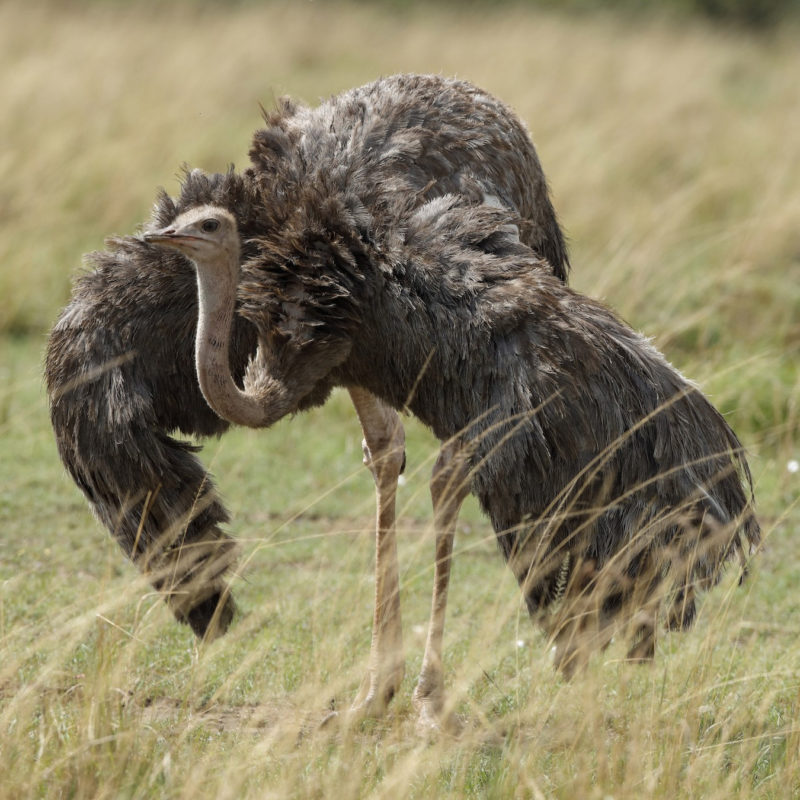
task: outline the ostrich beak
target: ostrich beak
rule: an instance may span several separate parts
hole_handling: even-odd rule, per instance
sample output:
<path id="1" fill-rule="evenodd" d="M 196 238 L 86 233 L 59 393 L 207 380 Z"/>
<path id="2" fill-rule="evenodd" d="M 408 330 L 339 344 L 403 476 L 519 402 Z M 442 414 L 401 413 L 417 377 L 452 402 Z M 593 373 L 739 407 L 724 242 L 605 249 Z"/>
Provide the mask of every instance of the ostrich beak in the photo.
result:
<path id="1" fill-rule="evenodd" d="M 170 227 L 157 231 L 144 233 L 143 238 L 145 242 L 156 244 L 168 243 L 174 241 L 176 237 L 176 232 L 174 228 L 168 228 Z"/>
<path id="2" fill-rule="evenodd" d="M 153 244 L 180 249 L 181 245 L 190 243 L 194 241 L 200 241 L 199 237 L 181 233 L 171 226 L 157 231 L 145 233 L 143 236 L 144 241 Z"/>

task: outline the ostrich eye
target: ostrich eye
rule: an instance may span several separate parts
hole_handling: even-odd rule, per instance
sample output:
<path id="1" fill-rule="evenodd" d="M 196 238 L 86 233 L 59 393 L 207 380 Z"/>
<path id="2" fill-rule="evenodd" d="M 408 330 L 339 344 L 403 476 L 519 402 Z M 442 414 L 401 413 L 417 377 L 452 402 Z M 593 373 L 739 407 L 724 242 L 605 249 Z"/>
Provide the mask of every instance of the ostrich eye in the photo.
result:
<path id="1" fill-rule="evenodd" d="M 219 226 L 219 221 L 215 219 L 205 219 L 201 224 L 201 231 L 208 233 L 212 233 L 218 230 Z"/>

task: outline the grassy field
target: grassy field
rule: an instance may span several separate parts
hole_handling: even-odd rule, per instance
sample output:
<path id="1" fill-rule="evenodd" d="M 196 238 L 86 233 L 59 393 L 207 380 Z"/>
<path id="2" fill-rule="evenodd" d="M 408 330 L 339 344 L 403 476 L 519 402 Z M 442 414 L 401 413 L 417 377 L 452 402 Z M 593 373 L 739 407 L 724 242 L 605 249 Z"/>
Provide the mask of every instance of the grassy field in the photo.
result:
<path id="1" fill-rule="evenodd" d="M 502 10 L 389 12 L 368 6 L 317 3 L 136 5 L 35 3 L 0 5 L 0 221 L 0 798 L 357 797 L 800 798 L 800 562 L 798 558 L 800 427 L 800 60 L 795 29 L 756 39 L 695 24 Z M 571 244 L 575 286 L 612 304 L 713 397 L 749 448 L 766 545 L 744 587 L 731 574 L 703 603 L 693 631 L 663 636 L 652 668 L 626 666 L 614 644 L 570 684 L 552 672 L 544 637 L 530 626 L 510 571 L 503 567 L 489 525 L 469 503 L 460 521 L 445 643 L 446 683 L 467 725 L 461 738 L 432 741 L 415 736 L 410 697 L 422 657 L 434 552 L 426 483 L 437 445 L 427 432 L 409 421 L 409 475 L 399 494 L 401 571 L 408 676 L 386 719 L 348 728 L 317 728 L 330 707 L 346 708 L 361 679 L 370 644 L 373 484 L 360 464 L 360 430 L 345 397 L 337 394 L 326 407 L 255 435 L 237 431 L 206 444 L 204 454 L 235 517 L 230 529 L 244 542 L 244 563 L 235 584 L 242 612 L 227 637 L 203 648 L 177 623 L 96 522 L 57 459 L 40 378 L 45 334 L 66 299 L 82 253 L 145 219 L 158 184 L 174 193 L 181 163 L 215 170 L 244 165 L 259 106 L 286 92 L 314 103 L 318 97 L 396 71 L 429 71 L 468 77 L 512 103 L 531 128 Z"/>

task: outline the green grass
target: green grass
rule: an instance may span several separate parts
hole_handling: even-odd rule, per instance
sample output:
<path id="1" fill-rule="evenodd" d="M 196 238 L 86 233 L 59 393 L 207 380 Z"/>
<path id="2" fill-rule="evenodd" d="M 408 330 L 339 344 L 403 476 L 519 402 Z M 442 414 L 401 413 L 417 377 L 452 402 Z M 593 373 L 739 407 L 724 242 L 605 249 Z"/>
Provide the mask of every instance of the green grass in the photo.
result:
<path id="1" fill-rule="evenodd" d="M 515 7 L 467 12 L 322 4 L 128 6 L 98 3 L 79 8 L 53 2 L 0 7 L 0 62 L 3 66 L 0 175 L 0 797 L 382 797 L 779 798 L 800 796 L 799 563 L 800 475 L 786 468 L 800 453 L 800 138 L 800 57 L 791 28 L 757 40 L 697 25 L 528 12 Z M 345 396 L 335 395 L 326 407 L 256 434 L 237 431 L 206 444 L 204 454 L 235 517 L 230 528 L 245 544 L 235 587 L 242 611 L 228 637 L 203 648 L 178 624 L 97 523 L 57 459 L 40 377 L 44 334 L 65 301 L 82 252 L 102 246 L 103 235 L 131 230 L 147 215 L 157 184 L 174 191 L 181 161 L 213 170 L 243 164 L 260 103 L 286 91 L 307 100 L 399 70 L 442 72 L 472 79 L 510 102 L 529 123 L 571 242 L 575 286 L 609 302 L 713 396 L 750 450 L 767 545 L 743 588 L 730 576 L 705 599 L 693 631 L 663 636 L 652 668 L 626 666 L 616 645 L 593 659 L 586 673 L 567 684 L 551 670 L 545 638 L 531 626 L 487 524 L 470 500 L 459 525 L 445 644 L 446 683 L 468 725 L 462 738 L 430 742 L 415 736 L 410 696 L 421 660 L 430 594 L 433 544 L 426 480 L 437 448 L 430 434 L 408 421 L 408 480 L 399 491 L 399 529 L 407 676 L 387 718 L 346 730 L 316 728 L 329 707 L 346 708 L 359 683 L 370 647 L 373 487 L 361 464 L 360 432 Z"/>

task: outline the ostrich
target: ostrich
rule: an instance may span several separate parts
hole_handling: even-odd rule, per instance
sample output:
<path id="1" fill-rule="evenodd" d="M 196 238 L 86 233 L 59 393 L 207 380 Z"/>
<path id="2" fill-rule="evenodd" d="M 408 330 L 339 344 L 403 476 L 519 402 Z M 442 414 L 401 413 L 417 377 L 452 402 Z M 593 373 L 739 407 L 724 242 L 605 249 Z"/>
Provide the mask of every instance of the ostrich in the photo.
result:
<path id="1" fill-rule="evenodd" d="M 59 456 L 102 523 L 166 599 L 173 613 L 199 636 L 209 638 L 227 629 L 235 609 L 224 575 L 237 559 L 236 545 L 220 528 L 229 518 L 193 448 L 175 434 L 206 436 L 224 434 L 230 424 L 209 407 L 200 391 L 194 358 L 197 300 L 195 271 L 183 255 L 157 247 L 137 235 L 108 239 L 106 250 L 87 257 L 93 270 L 78 279 L 70 302 L 49 335 L 45 372 Z M 466 82 L 432 76 L 397 75 L 354 89 L 309 108 L 283 98 L 254 137 L 250 169 L 211 176 L 195 170 L 185 175 L 178 199 L 159 195 L 149 228 L 163 228 L 182 211 L 205 203 L 223 207 L 234 216 L 242 241 L 242 259 L 250 259 L 270 240 L 287 247 L 295 236 L 303 249 L 336 246 L 337 226 L 346 221 L 345 236 L 355 232 L 377 248 L 396 249 L 403 240 L 408 215 L 438 198 L 459 197 L 467 204 L 507 209 L 521 243 L 547 262 L 546 268 L 563 281 L 570 265 L 536 151 L 523 124 L 505 104 Z M 394 403 L 384 403 L 371 388 L 347 386 L 363 429 L 365 462 L 375 479 L 377 500 L 375 619 L 368 668 L 353 707 L 365 714 L 379 714 L 401 683 L 403 664 L 394 522 L 396 481 L 404 463 L 404 434 Z M 239 312 L 249 295 L 241 294 L 230 325 L 229 364 L 234 380 L 239 383 L 258 344 L 258 329 Z M 295 411 L 323 403 L 331 386 L 323 380 L 296 402 Z M 457 264 L 449 262 L 447 242 L 440 239 L 431 253 L 446 283 Z M 290 319 L 278 314 L 269 334 L 278 342 L 291 338 Z M 437 540 L 438 574 L 447 569 L 448 536 Z M 452 446 L 444 445 L 436 475 L 449 463 Z M 314 199 L 293 208 L 292 199 L 305 190 Z M 393 343 L 386 341 L 380 359 L 393 358 Z M 443 493 L 442 478 L 432 481 L 432 493 Z M 302 336 L 282 351 L 288 359 Z M 342 184 L 349 186 L 344 207 L 340 206 Z M 293 296 L 301 307 L 310 298 Z M 289 296 L 300 286 L 286 286 Z"/>
<path id="2" fill-rule="evenodd" d="M 199 385 L 210 407 L 230 422 L 266 428 L 299 407 L 306 398 L 334 385 L 368 391 L 392 408 L 409 408 L 444 444 L 431 481 L 437 544 L 432 618 L 420 677 L 414 696 L 423 723 L 438 725 L 443 716 L 442 637 L 455 518 L 465 495 L 472 490 L 493 524 L 502 552 L 520 584 L 531 616 L 549 625 L 556 644 L 556 663 L 568 674 L 621 628 L 631 637 L 630 659 L 652 658 L 660 606 L 666 599 L 669 625 L 684 629 L 694 620 L 696 591 L 715 584 L 726 561 L 737 554 L 743 563 L 760 536 L 751 505 L 750 474 L 737 437 L 711 403 L 647 341 L 600 304 L 569 289 L 519 237 L 518 216 L 492 199 L 476 204 L 458 195 L 446 195 L 398 212 L 403 234 L 384 243 L 370 237 L 371 218 L 355 215 L 346 182 L 326 206 L 325 226 L 307 238 L 307 218 L 321 204 L 317 191 L 300 190 L 285 201 L 298 217 L 253 243 L 244 264 L 235 217 L 223 208 L 205 204 L 186 210 L 161 229 L 146 231 L 145 241 L 183 253 L 195 265 L 199 298 L 196 356 Z M 258 330 L 258 347 L 239 388 L 229 366 L 230 328 L 238 289 L 242 313 Z"/>

